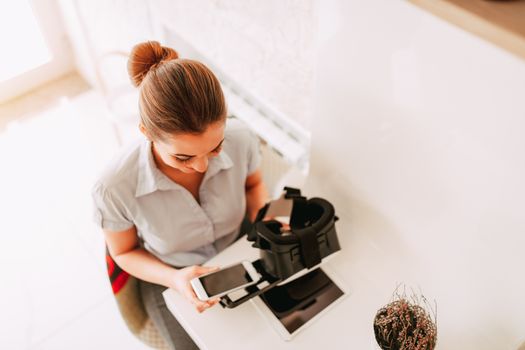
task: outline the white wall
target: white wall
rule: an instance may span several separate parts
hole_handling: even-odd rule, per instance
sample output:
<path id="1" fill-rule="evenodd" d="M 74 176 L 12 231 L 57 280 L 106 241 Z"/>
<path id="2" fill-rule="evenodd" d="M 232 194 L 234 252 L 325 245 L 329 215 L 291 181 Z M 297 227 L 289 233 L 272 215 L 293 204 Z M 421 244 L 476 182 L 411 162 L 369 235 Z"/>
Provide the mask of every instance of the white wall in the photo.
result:
<path id="1" fill-rule="evenodd" d="M 361 320 L 370 326 L 377 309 L 388 301 L 397 283 L 404 282 L 413 287 L 420 287 L 427 298 L 437 300 L 439 349 L 515 349 L 519 340 L 525 338 L 525 277 L 525 215 L 525 62 L 498 48 L 404 1 L 378 0 L 361 1 L 334 0 L 319 2 L 320 18 L 317 75 L 316 108 L 312 128 L 312 159 L 308 193 L 323 196 L 333 201 L 341 218 L 338 231 L 346 254 L 336 262 L 346 271 L 351 289 L 380 293 L 376 308 L 369 310 L 370 319 Z"/>
<path id="2" fill-rule="evenodd" d="M 316 18 L 313 0 L 275 0 L 267 1 L 225 0 L 211 1 L 159 0 L 151 2 L 155 20 L 173 24 L 172 29 L 239 83 L 303 126 L 308 128 L 313 112 L 313 73 L 315 54 L 315 41 Z"/>

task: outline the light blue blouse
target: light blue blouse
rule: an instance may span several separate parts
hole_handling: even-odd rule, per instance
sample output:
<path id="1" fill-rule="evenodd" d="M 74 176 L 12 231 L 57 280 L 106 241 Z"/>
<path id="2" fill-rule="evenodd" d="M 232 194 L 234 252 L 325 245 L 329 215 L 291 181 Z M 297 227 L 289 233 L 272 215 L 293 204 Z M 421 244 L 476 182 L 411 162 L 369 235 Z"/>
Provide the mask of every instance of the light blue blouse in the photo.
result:
<path id="1" fill-rule="evenodd" d="M 101 228 L 116 231 L 127 230 L 135 224 L 142 247 L 163 261 L 174 266 L 185 266 L 203 263 L 231 244 L 238 235 L 241 222 L 245 215 L 246 206 L 245 189 L 246 178 L 258 168 L 261 158 L 258 138 L 247 126 L 237 119 L 229 118 L 226 125 L 223 149 L 218 156 L 211 158 L 199 191 L 200 205 L 188 190 L 171 180 L 156 167 L 151 149 L 151 143 L 145 139 L 131 145 L 116 156 L 104 171 L 91 190 L 94 203 L 94 219 Z"/>

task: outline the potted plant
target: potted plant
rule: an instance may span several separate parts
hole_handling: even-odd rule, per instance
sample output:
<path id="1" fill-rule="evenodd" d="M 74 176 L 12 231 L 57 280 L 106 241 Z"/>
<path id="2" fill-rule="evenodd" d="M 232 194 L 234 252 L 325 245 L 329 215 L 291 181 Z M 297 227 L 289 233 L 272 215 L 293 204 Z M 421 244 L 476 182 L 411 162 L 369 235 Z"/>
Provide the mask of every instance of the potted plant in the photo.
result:
<path id="1" fill-rule="evenodd" d="M 375 316 L 373 326 L 374 330 L 375 340 L 380 349 L 385 350 L 434 350 L 437 340 L 437 307 L 432 308 L 426 299 L 422 294 L 418 295 L 412 291 L 411 295 L 408 297 L 404 287 L 402 294 L 398 292 L 399 286 L 394 293 L 391 302 L 378 310 Z"/>

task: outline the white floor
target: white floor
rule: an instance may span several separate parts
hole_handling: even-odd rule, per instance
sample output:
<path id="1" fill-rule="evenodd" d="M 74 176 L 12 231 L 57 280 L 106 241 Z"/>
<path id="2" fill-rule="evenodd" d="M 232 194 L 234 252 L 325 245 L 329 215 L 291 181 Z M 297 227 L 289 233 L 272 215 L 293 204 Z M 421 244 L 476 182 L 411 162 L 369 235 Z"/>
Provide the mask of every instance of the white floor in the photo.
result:
<path id="1" fill-rule="evenodd" d="M 75 74 L 71 74 L 45 88 L 25 97 L 0 106 L 0 217 L 2 221 L 0 255 L 0 349 L 149 349 L 129 333 L 121 318 L 113 298 L 105 269 L 103 236 L 91 220 L 90 188 L 99 170 L 109 159 L 118 147 L 115 135 L 107 116 L 101 96 L 91 89 Z"/>

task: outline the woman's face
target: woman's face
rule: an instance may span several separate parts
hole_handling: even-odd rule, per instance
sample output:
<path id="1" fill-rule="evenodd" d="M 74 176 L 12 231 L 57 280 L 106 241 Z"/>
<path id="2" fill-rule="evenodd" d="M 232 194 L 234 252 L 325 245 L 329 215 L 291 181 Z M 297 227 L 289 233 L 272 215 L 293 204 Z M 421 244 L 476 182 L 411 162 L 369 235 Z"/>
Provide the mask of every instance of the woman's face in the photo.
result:
<path id="1" fill-rule="evenodd" d="M 216 156 L 220 153 L 224 139 L 225 121 L 220 121 L 209 125 L 207 129 L 201 134 L 174 134 L 164 140 L 158 140 L 153 142 L 153 151 L 157 161 L 161 161 L 164 165 L 187 174 L 197 173 L 195 172 L 203 173 L 207 170 L 209 158 Z"/>

